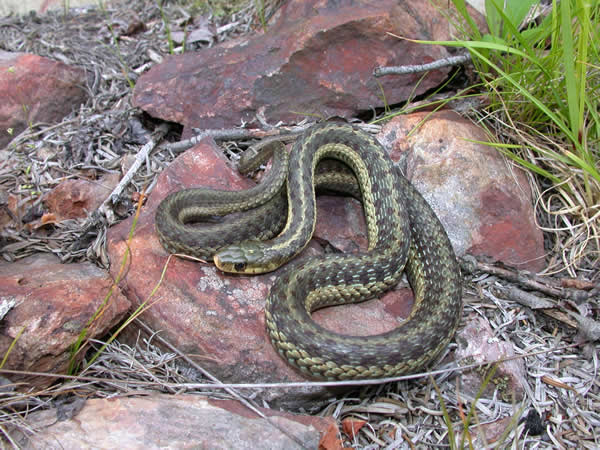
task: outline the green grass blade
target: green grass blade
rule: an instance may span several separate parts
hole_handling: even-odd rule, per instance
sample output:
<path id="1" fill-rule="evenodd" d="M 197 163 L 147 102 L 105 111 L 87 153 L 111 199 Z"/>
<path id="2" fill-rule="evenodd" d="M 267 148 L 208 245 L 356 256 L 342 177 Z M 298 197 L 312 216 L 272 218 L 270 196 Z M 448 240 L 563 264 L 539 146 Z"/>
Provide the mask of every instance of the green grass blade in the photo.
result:
<path id="1" fill-rule="evenodd" d="M 507 441 L 509 434 L 518 427 L 520 418 L 522 417 L 527 407 L 526 405 L 523 405 L 517 412 L 513 414 L 509 423 L 505 429 L 497 440 L 498 445 L 495 447 L 496 449 L 511 448 L 507 446 L 505 447 L 501 446 Z M 517 438 L 517 435 L 514 436 Z"/>
<path id="2" fill-rule="evenodd" d="M 587 69 L 589 40 L 590 30 L 589 4 L 585 1 L 578 0 L 579 22 L 581 25 L 582 30 L 579 36 L 579 43 L 577 55 L 577 70 L 576 75 L 579 85 L 579 94 L 578 92 L 579 108 L 577 112 L 580 127 L 579 131 L 580 133 L 584 123 L 584 111 L 586 103 Z"/>
<path id="3" fill-rule="evenodd" d="M 485 0 L 485 15 L 489 31 L 491 36 L 498 37 L 504 36 L 501 29 L 502 25 L 502 20 L 499 12 L 502 8 L 498 6 L 495 0 Z"/>
<path id="4" fill-rule="evenodd" d="M 501 4 L 499 0 L 486 0 L 486 16 L 491 35 L 501 37 L 505 40 L 509 40 L 519 34 L 518 29 L 520 25 L 526 16 L 533 4 L 537 3 L 538 0 L 503 0 Z"/>
<path id="5" fill-rule="evenodd" d="M 413 40 L 407 39 L 407 40 L 420 43 L 441 45 L 458 46 L 466 48 L 477 58 L 482 61 L 501 75 L 508 84 L 513 86 L 518 94 L 528 100 L 560 130 L 571 142 L 579 155 L 585 154 L 585 150 L 582 145 L 578 136 L 578 130 L 573 131 L 570 122 L 572 120 L 570 107 L 566 110 L 570 117 L 566 117 L 561 113 L 560 108 L 554 111 L 549 108 L 545 103 L 530 92 L 531 91 L 517 81 L 513 76 L 505 71 L 479 51 L 481 49 L 486 49 L 518 55 L 538 65 L 545 74 L 547 69 L 543 67 L 539 61 L 531 60 L 526 53 L 518 49 L 494 42 L 448 41 L 431 41 Z M 600 174 L 594 165 L 588 163 L 587 158 L 583 159 L 571 152 L 565 152 L 564 156 L 569 163 L 578 167 L 584 170 L 600 182 Z"/>
<path id="6" fill-rule="evenodd" d="M 579 128 L 579 118 L 578 114 L 579 106 L 577 83 L 575 75 L 575 56 L 573 40 L 573 30 L 571 20 L 570 0 L 564 0 L 560 2 L 560 16 L 561 42 L 553 42 L 553 46 L 562 46 L 563 65 L 567 95 L 567 102 L 571 131 L 574 136 L 578 136 Z"/>
<path id="7" fill-rule="evenodd" d="M 550 180 L 557 185 L 562 180 L 550 172 L 521 157 L 509 150 L 501 148 L 498 148 L 499 151 L 509 158 L 513 160 L 522 166 L 531 171 Z"/>
<path id="8" fill-rule="evenodd" d="M 541 61 L 537 57 L 534 50 L 535 50 L 534 44 L 539 41 L 532 41 L 531 38 L 527 39 L 525 37 L 518 29 L 521 22 L 524 16 L 517 21 L 515 21 L 509 17 L 505 11 L 499 9 L 498 14 L 502 19 L 505 26 L 510 33 L 505 32 L 504 40 L 510 40 L 514 39 L 519 43 L 524 52 L 526 52 L 529 60 L 535 63 L 540 68 L 545 68 Z M 530 10 L 528 6 L 527 11 Z"/>
<path id="9" fill-rule="evenodd" d="M 559 154 L 549 151 L 539 151 L 542 149 L 525 146 L 515 144 L 501 143 L 469 139 L 465 139 L 465 141 L 493 147 L 509 158 L 528 169 L 550 180 L 555 183 L 560 183 L 561 179 L 550 172 L 526 160 L 513 151 L 524 147 L 537 153 L 542 153 L 547 156 L 554 159 L 563 159 L 564 163 L 568 163 L 568 159 L 563 157 Z"/>
<path id="10" fill-rule="evenodd" d="M 524 30 L 520 31 L 520 35 L 525 41 L 529 47 L 535 48 L 539 48 L 544 49 L 545 43 L 550 37 L 552 33 L 552 19 L 551 15 L 546 15 L 548 16 L 544 17 L 539 25 L 535 27 L 531 27 Z"/>
<path id="11" fill-rule="evenodd" d="M 9 356 L 17 342 L 20 338 L 27 326 L 23 326 L 17 333 L 15 337 L 12 341 L 4 355 L 2 360 L 0 364 L 0 369 L 2 368 L 8 359 Z"/>
<path id="12" fill-rule="evenodd" d="M 576 142 L 575 136 L 560 117 L 560 116 L 552 111 L 541 101 L 530 93 L 529 90 L 524 87 L 514 80 L 512 76 L 503 70 L 494 63 L 484 56 L 474 47 L 471 50 L 480 58 L 482 59 L 502 76 L 507 81 L 516 88 L 518 92 L 534 104 L 540 110 L 564 133 L 568 136 L 571 141 Z"/>
<path id="13" fill-rule="evenodd" d="M 140 199 L 129 230 L 128 238 L 126 248 L 121 259 L 121 264 L 118 272 L 112 284 L 99 307 L 94 312 L 92 316 L 88 321 L 79 334 L 77 340 L 71 345 L 70 352 L 70 356 L 68 374 L 75 374 L 78 367 L 77 357 L 78 353 L 84 349 L 87 343 L 89 330 L 93 323 L 103 314 L 110 302 L 114 291 L 117 288 L 122 276 L 124 275 L 126 266 L 129 260 L 130 252 L 130 248 L 133 237 L 141 211 L 141 207 L 143 203 L 144 191 Z"/>
<path id="14" fill-rule="evenodd" d="M 518 28 L 524 20 L 527 15 L 534 4 L 538 3 L 538 0 L 508 0 L 502 14 L 507 16 L 509 16 L 503 19 L 508 23 L 512 24 L 514 28 Z"/>
<path id="15" fill-rule="evenodd" d="M 538 58 L 530 58 L 528 54 L 521 50 L 507 45 L 500 39 L 493 41 L 467 41 L 463 40 L 447 41 L 438 41 L 416 40 L 394 35 L 394 36 L 411 42 L 433 45 L 437 45 L 466 48 L 470 51 L 483 49 L 495 51 L 499 53 L 507 53 L 522 57 L 523 58 L 530 61 L 537 66 L 546 73 L 546 69 Z M 487 62 L 490 60 L 486 57 L 483 62 Z M 481 51 L 477 54 L 480 55 Z"/>
<path id="16" fill-rule="evenodd" d="M 429 376 L 430 382 L 434 387 L 439 399 L 442 412 L 443 419 L 447 427 L 448 435 L 448 440 L 450 444 L 451 449 L 457 448 L 456 445 L 456 436 L 453 427 L 451 419 L 444 400 L 440 390 L 432 376 Z"/>

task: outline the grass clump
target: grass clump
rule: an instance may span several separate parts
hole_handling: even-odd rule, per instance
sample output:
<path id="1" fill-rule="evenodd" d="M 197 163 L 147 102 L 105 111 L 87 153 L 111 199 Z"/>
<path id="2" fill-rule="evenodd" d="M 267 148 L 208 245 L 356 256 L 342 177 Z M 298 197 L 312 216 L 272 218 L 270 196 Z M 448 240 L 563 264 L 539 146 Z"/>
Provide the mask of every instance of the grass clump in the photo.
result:
<path id="1" fill-rule="evenodd" d="M 600 126 L 598 103 L 600 72 L 598 21 L 600 14 L 600 3 L 593 4 L 585 0 L 554 0 L 548 13 L 539 17 L 537 22 L 528 22 L 528 17 L 538 1 L 508 1 L 504 4 L 496 0 L 488 0 L 486 4 L 487 20 L 490 33 L 482 36 L 473 27 L 469 28 L 473 40 L 464 45 L 470 52 L 477 70 L 488 89 L 490 97 L 488 112 L 506 126 L 504 145 L 497 146 L 506 155 L 547 180 L 540 189 L 538 203 L 552 219 L 544 228 L 557 234 L 555 251 L 558 257 L 548 269 L 553 270 L 566 267 L 573 276 L 578 266 L 592 269 L 598 265 L 600 200 L 599 146 Z"/>
<path id="2" fill-rule="evenodd" d="M 541 227 L 556 236 L 547 272 L 567 271 L 574 277 L 579 269 L 593 273 L 600 263 L 600 148 L 600 115 L 598 101 L 600 83 L 599 30 L 600 2 L 587 0 L 555 0 L 544 10 L 536 0 L 486 0 L 486 19 L 489 32 L 482 34 L 469 14 L 464 0 L 452 0 L 461 20 L 457 27 L 466 39 L 454 41 L 426 41 L 435 44 L 463 47 L 468 50 L 488 98 L 487 105 L 482 113 L 488 127 L 494 128 L 498 141 L 493 144 L 506 155 L 538 176 L 536 206 L 544 211 Z"/>

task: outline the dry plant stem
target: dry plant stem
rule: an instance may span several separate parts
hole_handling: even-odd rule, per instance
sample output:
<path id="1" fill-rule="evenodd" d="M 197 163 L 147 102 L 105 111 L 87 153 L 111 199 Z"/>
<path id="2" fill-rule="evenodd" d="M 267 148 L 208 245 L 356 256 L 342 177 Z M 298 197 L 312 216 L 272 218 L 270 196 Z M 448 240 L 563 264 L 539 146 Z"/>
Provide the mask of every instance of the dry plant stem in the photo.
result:
<path id="1" fill-rule="evenodd" d="M 223 384 L 222 382 L 196 363 L 185 354 L 156 333 L 140 320 L 136 318 L 135 321 L 136 325 L 144 330 L 171 350 L 177 354 L 189 364 L 199 371 L 205 376 L 219 385 Z M 303 448 L 307 448 L 305 444 L 297 437 L 290 433 L 261 412 L 256 406 L 251 403 L 232 388 L 226 387 L 225 390 L 249 409 L 260 417 L 264 419 L 281 432 L 287 436 Z"/>
<path id="2" fill-rule="evenodd" d="M 18 449 L 21 448 L 12 438 L 5 428 L 5 427 L 0 426 L 0 430 L 2 431 L 2 435 L 10 442 L 14 449 Z"/>
<path id="3" fill-rule="evenodd" d="M 455 66 L 472 60 L 469 54 L 465 54 L 441 59 L 435 61 L 431 63 L 420 65 L 391 66 L 387 67 L 379 67 L 373 70 L 373 75 L 376 77 L 380 77 L 386 75 L 398 75 L 423 72 L 449 66 Z"/>
<path id="4" fill-rule="evenodd" d="M 501 288 L 502 297 L 508 300 L 512 300 L 533 310 L 540 311 L 546 315 L 579 331 L 590 341 L 595 341 L 597 338 L 594 331 L 600 327 L 600 324 L 591 319 L 587 318 L 584 320 L 583 316 L 573 313 L 569 310 L 545 298 L 543 298 L 529 292 L 524 291 L 516 287 Z M 570 317 L 571 314 L 575 320 Z"/>
<path id="5" fill-rule="evenodd" d="M 551 309 L 556 307 L 555 303 L 544 298 L 538 296 L 529 292 L 524 291 L 516 287 L 513 286 L 507 289 L 502 289 L 506 297 L 532 309 Z"/>
<path id="6" fill-rule="evenodd" d="M 599 340 L 600 340 L 600 323 L 582 315 L 566 309 L 566 313 L 573 317 L 577 322 L 579 326 L 578 329 L 583 333 L 584 337 L 593 342 Z"/>
<path id="7" fill-rule="evenodd" d="M 582 303 L 588 300 L 597 293 L 597 288 L 591 283 L 582 283 L 585 289 L 564 288 L 560 285 L 561 281 L 541 277 L 501 265 L 494 265 L 480 262 L 471 257 L 463 259 L 463 269 L 472 273 L 478 271 L 494 275 L 529 289 L 537 291 L 563 301 L 569 299 L 577 303 Z M 531 309 L 541 311 L 545 314 L 580 331 L 587 340 L 594 341 L 600 339 L 600 323 L 590 318 L 574 312 L 561 303 L 559 304 L 537 295 L 523 290 L 515 286 L 498 288 L 504 298 L 515 301 Z"/>
<path id="8" fill-rule="evenodd" d="M 169 151 L 176 153 L 182 152 L 194 146 L 204 139 L 210 137 L 217 141 L 234 140 L 261 139 L 262 140 L 279 140 L 287 143 L 296 139 L 304 131 L 313 124 L 308 122 L 308 124 L 285 127 L 272 127 L 268 130 L 258 129 L 249 129 L 239 128 L 202 130 L 194 129 L 198 134 L 191 138 L 173 143 L 167 144 L 161 147 Z M 379 131 L 380 127 L 368 124 L 358 125 L 362 129 L 366 132 L 375 132 Z"/>

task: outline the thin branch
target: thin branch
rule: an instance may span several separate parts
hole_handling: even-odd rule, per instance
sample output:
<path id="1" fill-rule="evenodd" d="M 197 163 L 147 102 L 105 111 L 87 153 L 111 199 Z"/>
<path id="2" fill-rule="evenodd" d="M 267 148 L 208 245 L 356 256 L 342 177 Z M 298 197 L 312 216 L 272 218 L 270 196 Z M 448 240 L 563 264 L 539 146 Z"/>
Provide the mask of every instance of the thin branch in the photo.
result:
<path id="1" fill-rule="evenodd" d="M 521 271 L 499 263 L 493 264 L 482 262 L 471 256 L 464 256 L 461 262 L 461 268 L 471 273 L 483 272 L 494 275 L 517 284 L 525 288 L 535 290 L 555 298 L 564 299 L 570 299 L 578 302 L 582 302 L 586 301 L 594 295 L 596 285 L 579 279 L 577 284 L 572 278 L 560 280 L 547 277 L 541 277 L 526 271 Z M 576 288 L 562 286 L 578 286 Z"/>
<path id="2" fill-rule="evenodd" d="M 286 129 L 266 131 L 259 129 L 246 129 L 240 128 L 220 129 L 200 130 L 194 129 L 198 134 L 189 139 L 165 145 L 164 148 L 173 152 L 178 153 L 186 150 L 197 144 L 206 137 L 211 137 L 215 140 L 232 140 L 255 139 L 261 139 L 267 137 L 273 137 L 277 136 L 283 138 L 290 136 L 296 137 L 309 126 L 300 126 L 290 127 Z"/>
<path id="3" fill-rule="evenodd" d="M 461 262 L 462 269 L 470 273 L 483 272 L 493 275 L 530 290 L 536 291 L 555 298 L 562 301 L 556 303 L 531 292 L 525 291 L 515 286 L 503 287 L 497 287 L 504 298 L 517 302 L 534 310 L 540 311 L 549 316 L 579 330 L 588 340 L 595 341 L 600 339 L 600 323 L 592 319 L 571 311 L 564 304 L 567 299 L 573 300 L 572 304 L 585 302 L 594 295 L 598 286 L 585 280 L 570 279 L 555 279 L 547 277 L 541 277 L 526 271 L 519 271 L 501 263 L 491 264 L 481 262 L 471 256 L 464 256 Z"/>
<path id="4" fill-rule="evenodd" d="M 600 340 L 600 323 L 588 317 L 582 316 L 582 315 L 572 311 L 566 310 L 566 312 L 576 320 L 579 326 L 578 328 L 582 333 L 585 338 L 592 342 Z"/>
<path id="5" fill-rule="evenodd" d="M 148 156 L 168 130 L 168 124 L 161 124 L 157 129 L 154 136 L 149 139 L 147 143 L 143 146 L 137 154 L 134 162 L 125 175 L 110 195 L 109 195 L 98 209 L 104 213 L 110 204 L 116 204 L 120 196 L 125 188 L 129 183 L 143 163 L 147 160 Z"/>
<path id="6" fill-rule="evenodd" d="M 386 75 L 395 75 L 426 72 L 425 71 L 433 70 L 448 66 L 454 66 L 462 64 L 471 60 L 470 54 L 463 54 L 465 55 L 454 56 L 437 60 L 427 64 L 419 65 L 392 66 L 386 67 L 379 67 L 374 70 L 373 75 L 376 77 L 380 77 Z"/>

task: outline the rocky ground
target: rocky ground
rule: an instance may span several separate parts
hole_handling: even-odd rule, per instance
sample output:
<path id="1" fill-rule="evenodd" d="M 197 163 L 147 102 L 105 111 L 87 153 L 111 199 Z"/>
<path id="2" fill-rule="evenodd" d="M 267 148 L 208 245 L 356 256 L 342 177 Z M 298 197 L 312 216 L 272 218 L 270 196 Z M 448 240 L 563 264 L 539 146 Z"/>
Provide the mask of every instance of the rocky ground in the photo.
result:
<path id="1" fill-rule="evenodd" d="M 451 66 L 409 75 L 373 77 L 374 67 L 415 65 L 456 56 L 443 48 L 401 41 L 385 32 L 422 39 L 449 39 L 454 32 L 439 12 L 424 0 L 405 7 L 387 1 L 349 8 L 344 1 L 332 7 L 308 0 L 269 3 L 263 12 L 252 6 L 219 16 L 187 5 L 135 1 L 127 8 L 117 6 L 5 18 L 0 21 L 0 90 L 0 146 L 1 252 L 0 278 L 2 374 L 5 379 L 0 402 L 3 437 L 9 445 L 30 447 L 135 446 L 143 439 L 157 446 L 195 443 L 212 448 L 285 448 L 409 448 L 471 441 L 474 447 L 500 446 L 595 448 L 598 444 L 597 324 L 598 268 L 584 257 L 574 278 L 561 271 L 551 277 L 538 275 L 555 259 L 553 236 L 543 234 L 538 225 L 550 220 L 534 210 L 533 179 L 483 143 L 490 138 L 476 122 L 478 102 L 453 102 L 435 113 L 425 104 L 452 96 L 469 85 L 469 71 Z M 255 277 L 229 277 L 200 262 L 168 257 L 154 233 L 154 210 L 167 193 L 194 185 L 241 190 L 255 183 L 234 171 L 239 151 L 261 138 L 300 132 L 315 117 L 342 116 L 375 135 L 438 214 L 462 263 L 465 279 L 463 324 L 435 372 L 379 383 L 335 385 L 309 382 L 285 365 L 270 345 L 264 331 L 263 302 L 277 273 Z M 393 329 L 411 309 L 412 293 L 406 282 L 377 301 L 316 312 L 315 321 L 334 331 L 364 335 Z M 320 197 L 316 235 L 302 257 L 333 251 L 353 251 L 367 247 L 361 204 L 350 198 Z M 387 121 L 364 124 L 392 110 L 403 113 Z"/>

